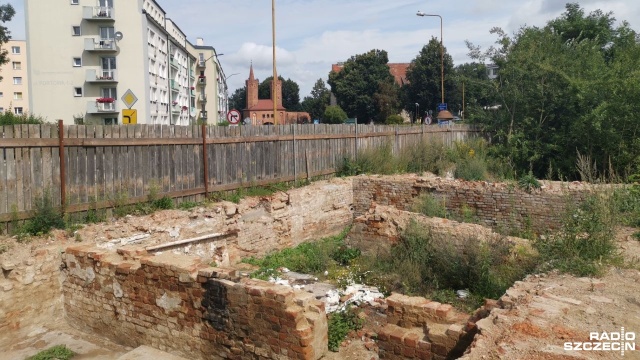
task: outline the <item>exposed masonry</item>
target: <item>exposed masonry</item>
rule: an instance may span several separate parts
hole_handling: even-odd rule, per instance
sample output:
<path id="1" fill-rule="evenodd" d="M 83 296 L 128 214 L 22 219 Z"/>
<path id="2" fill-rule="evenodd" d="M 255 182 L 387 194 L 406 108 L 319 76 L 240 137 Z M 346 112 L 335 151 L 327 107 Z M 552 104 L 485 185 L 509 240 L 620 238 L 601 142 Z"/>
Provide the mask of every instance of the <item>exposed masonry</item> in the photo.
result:
<path id="1" fill-rule="evenodd" d="M 314 299 L 312 294 L 260 281 L 235 278 L 235 271 L 209 267 L 193 257 L 169 254 L 154 256 L 141 252 L 119 249 L 117 253 L 89 246 L 74 246 L 68 248 L 63 258 L 69 275 L 63 285 L 65 311 L 69 322 L 85 330 L 105 336 L 121 344 L 134 347 L 146 345 L 193 359 L 318 359 L 327 351 L 327 323 L 323 303 Z"/>
<path id="2" fill-rule="evenodd" d="M 545 230 L 558 227 L 568 199 L 575 201 L 584 200 L 591 188 L 586 184 L 581 183 L 543 182 L 543 188 L 529 193 L 512 184 L 480 182 L 470 182 L 458 180 L 449 180 L 438 177 L 427 177 L 409 176 L 401 178 L 395 177 L 355 177 L 353 181 L 354 201 L 354 218 L 363 215 L 375 204 L 392 206 L 402 210 L 410 211 L 417 197 L 423 193 L 429 193 L 441 199 L 448 210 L 458 212 L 465 206 L 473 210 L 474 215 L 485 225 L 499 230 L 522 229 L 529 227 L 540 230 Z"/>
<path id="3" fill-rule="evenodd" d="M 327 345 L 327 326 L 323 306 L 310 294 L 256 280 L 238 279 L 233 270 L 209 267 L 196 256 L 177 255 L 167 252 L 153 256 L 132 248 L 121 249 L 117 252 L 85 246 L 72 246 L 65 253 L 61 238 L 53 245 L 33 250 L 29 258 L 22 261 L 0 256 L 0 333 L 40 324 L 54 324 L 64 319 L 88 331 L 106 336 L 121 344 L 132 346 L 144 344 L 193 358 L 317 359 L 325 353 Z M 440 179 L 367 177 L 357 177 L 352 181 L 338 180 L 324 183 L 313 189 L 298 189 L 255 200 L 249 205 L 225 204 L 216 215 L 204 214 L 215 231 L 237 231 L 237 236 L 224 238 L 224 257 L 219 262 L 232 264 L 247 254 L 262 254 L 337 232 L 352 221 L 352 204 L 357 216 L 351 234 L 352 240 L 373 246 L 393 244 L 409 213 L 394 208 L 407 209 L 420 191 L 429 191 L 439 196 L 446 196 L 448 207 L 477 204 L 479 217 L 486 223 L 498 226 L 512 220 L 509 214 L 512 208 L 521 219 L 530 210 L 530 219 L 551 222 L 567 194 L 576 199 L 582 199 L 589 189 L 585 185 L 546 183 L 547 189 L 529 194 L 503 184 L 473 183 Z M 384 358 L 416 358 L 441 359 L 469 343 L 484 310 L 466 320 L 447 306 L 421 298 L 412 298 L 396 294 L 386 299 L 388 323 L 379 335 L 380 355 Z M 445 234 L 496 234 L 477 225 L 459 224 L 445 219 L 424 219 L 432 228 Z"/>

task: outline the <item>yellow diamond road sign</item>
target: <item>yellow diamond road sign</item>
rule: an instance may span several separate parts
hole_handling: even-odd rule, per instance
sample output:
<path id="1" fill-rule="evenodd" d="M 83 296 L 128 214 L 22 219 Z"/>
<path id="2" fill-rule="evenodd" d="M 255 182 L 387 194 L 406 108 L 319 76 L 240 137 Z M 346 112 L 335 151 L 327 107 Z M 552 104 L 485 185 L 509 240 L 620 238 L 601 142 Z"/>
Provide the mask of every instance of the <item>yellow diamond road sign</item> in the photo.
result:
<path id="1" fill-rule="evenodd" d="M 129 109 L 138 101 L 138 99 L 133 93 L 130 89 L 125 92 L 121 99 L 124 103 Z"/>

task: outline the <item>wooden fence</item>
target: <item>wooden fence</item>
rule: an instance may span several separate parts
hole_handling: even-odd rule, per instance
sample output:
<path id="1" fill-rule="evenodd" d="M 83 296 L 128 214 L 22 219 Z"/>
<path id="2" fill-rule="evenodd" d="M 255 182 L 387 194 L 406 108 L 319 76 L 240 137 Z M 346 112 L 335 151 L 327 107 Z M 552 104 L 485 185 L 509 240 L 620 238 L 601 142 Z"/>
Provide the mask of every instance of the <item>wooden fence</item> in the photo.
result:
<path id="1" fill-rule="evenodd" d="M 161 197 L 165 195 L 180 200 L 201 200 L 211 192 L 237 189 L 244 186 L 290 181 L 333 174 L 344 157 L 355 157 L 359 151 L 392 141 L 394 152 L 409 146 L 423 139 L 438 139 L 448 143 L 463 139 L 476 131 L 466 126 L 440 127 L 436 126 L 306 125 L 223 127 L 148 125 L 103 126 L 99 125 L 64 125 L 59 124 L 0 126 L 0 223 L 29 218 L 35 202 L 46 190 L 56 204 L 60 204 L 66 212 L 82 212 L 94 207 L 100 208 L 113 206 L 115 199 L 125 199 L 127 203 L 145 202 L 151 190 Z"/>

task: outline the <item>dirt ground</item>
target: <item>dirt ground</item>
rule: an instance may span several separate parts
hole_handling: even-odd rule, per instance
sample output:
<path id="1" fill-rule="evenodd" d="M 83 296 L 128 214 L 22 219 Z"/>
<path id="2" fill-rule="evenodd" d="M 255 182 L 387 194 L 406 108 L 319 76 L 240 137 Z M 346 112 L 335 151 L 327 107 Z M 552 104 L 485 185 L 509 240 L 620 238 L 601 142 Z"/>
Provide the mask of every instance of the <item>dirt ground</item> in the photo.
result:
<path id="1" fill-rule="evenodd" d="M 535 275 L 515 284 L 508 292 L 504 300 L 512 303 L 511 309 L 493 311 L 489 317 L 479 324 L 481 336 L 477 337 L 472 350 L 463 359 L 547 359 L 551 360 L 576 359 L 640 359 L 640 351 L 627 351 L 624 356 L 614 351 L 563 351 L 564 342 L 588 341 L 590 332 L 617 331 L 622 327 L 627 331 L 640 335 L 640 242 L 631 236 L 635 230 L 630 228 L 621 228 L 617 235 L 618 244 L 625 259 L 625 266 L 612 269 L 600 279 L 579 278 L 556 274 Z M 0 258 L 17 260 L 26 259 L 31 252 L 46 244 L 72 244 L 79 240 L 83 242 L 102 242 L 149 232 L 161 242 L 173 239 L 171 232 L 181 227 L 181 237 L 196 236 L 206 224 L 204 213 L 212 209 L 195 209 L 190 211 L 171 210 L 158 212 L 152 215 L 139 217 L 130 216 L 116 221 L 87 225 L 75 234 L 57 230 L 47 237 L 33 239 L 27 243 L 17 243 L 15 238 L 0 235 L 0 246 L 5 245 L 6 250 Z M 80 333 L 61 324 L 59 329 L 25 329 L 26 334 L 0 334 L 0 347 L 13 351 L 0 353 L 0 359 L 20 359 L 40 349 L 61 343 L 68 343 L 83 356 L 77 359 L 102 359 L 115 358 L 129 350 L 92 335 Z M 342 359 L 365 360 L 378 359 L 376 343 L 371 340 L 386 320 L 380 309 L 368 308 L 365 312 L 365 326 L 362 331 L 352 334 L 337 353 L 329 352 L 323 359 L 332 360 Z M 194 222 L 203 221 L 196 226 L 188 225 Z M 640 349 L 640 337 L 637 341 L 636 349 Z"/>

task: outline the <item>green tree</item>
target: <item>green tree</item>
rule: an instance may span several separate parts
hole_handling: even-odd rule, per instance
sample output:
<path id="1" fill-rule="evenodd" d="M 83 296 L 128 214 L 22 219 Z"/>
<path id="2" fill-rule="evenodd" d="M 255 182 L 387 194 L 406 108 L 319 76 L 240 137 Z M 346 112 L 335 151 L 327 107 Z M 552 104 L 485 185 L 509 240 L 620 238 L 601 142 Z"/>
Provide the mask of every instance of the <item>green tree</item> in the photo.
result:
<path id="1" fill-rule="evenodd" d="M 348 118 L 347 114 L 343 111 L 341 107 L 337 106 L 327 106 L 323 116 L 323 123 L 335 124 L 339 124 L 344 123 L 347 118 Z"/>
<path id="2" fill-rule="evenodd" d="M 394 86 L 394 79 L 389 70 L 387 52 L 383 50 L 372 50 L 367 53 L 353 56 L 345 62 L 341 72 L 330 72 L 328 82 L 333 93 L 336 97 L 339 106 L 345 110 L 352 117 L 357 117 L 359 122 L 367 122 L 372 119 L 383 121 L 378 115 L 381 106 L 391 106 L 391 101 L 386 98 L 392 93 L 388 90 Z"/>
<path id="3" fill-rule="evenodd" d="M 9 62 L 8 51 L 3 45 L 7 43 L 11 38 L 10 31 L 6 26 L 2 25 L 0 28 L 0 66 L 1 66 Z M 4 24 L 8 22 L 12 19 L 15 14 L 15 10 L 11 4 L 0 5 L 0 21 Z M 0 75 L 0 82 L 3 78 Z"/>
<path id="4" fill-rule="evenodd" d="M 229 109 L 233 109 L 242 110 L 246 108 L 247 101 L 246 103 L 247 98 L 246 87 L 242 87 L 235 90 L 233 94 L 229 97 Z"/>
<path id="5" fill-rule="evenodd" d="M 578 152 L 596 162 L 598 171 L 602 174 L 612 170 L 620 175 L 638 169 L 640 145 L 636 138 L 640 130 L 640 124 L 635 118 L 640 106 L 634 99 L 639 95 L 640 74 L 636 70 L 640 65 L 640 47 L 637 34 L 625 23 L 616 29 L 612 27 L 611 15 L 596 11 L 585 17 L 583 11 L 570 3 L 565 13 L 542 28 L 524 27 L 510 37 L 498 28 L 491 31 L 498 35 L 497 46 L 482 52 L 477 48 L 470 47 L 472 55 L 478 59 L 487 58 L 500 67 L 499 76 L 493 84 L 502 108 L 481 120 L 493 136 L 499 154 L 512 163 L 520 175 L 532 171 L 538 177 L 543 177 L 553 169 L 554 176 L 577 178 L 576 156 Z"/>
<path id="6" fill-rule="evenodd" d="M 475 62 L 458 65 L 454 69 L 454 91 L 447 95 L 449 108 L 456 112 L 463 109 L 462 103 L 464 98 L 465 105 L 464 107 L 465 115 L 464 113 L 465 120 L 473 121 L 488 115 L 486 108 L 498 104 L 499 100 L 496 94 L 494 82 L 489 79 L 487 75 L 487 68 L 484 64 Z"/>
<path id="7" fill-rule="evenodd" d="M 277 77 L 282 81 L 282 103 L 285 108 L 290 111 L 301 111 L 299 91 L 299 85 L 294 81 L 290 79 L 285 80 L 280 76 Z M 270 99 L 271 97 L 272 75 L 263 80 L 260 84 L 258 90 L 258 95 L 260 99 Z"/>
<path id="8" fill-rule="evenodd" d="M 311 115 L 312 119 L 320 119 L 323 115 L 327 106 L 329 105 L 330 101 L 330 91 L 326 87 L 325 83 L 322 79 L 318 79 L 312 88 L 310 96 L 305 97 L 301 104 L 303 111 L 307 112 Z"/>
<path id="9" fill-rule="evenodd" d="M 432 37 L 428 44 L 423 47 L 417 56 L 411 63 L 408 68 L 406 77 L 408 82 L 403 88 L 404 93 L 405 109 L 411 113 L 415 108 L 415 103 L 419 103 L 419 108 L 425 112 L 429 110 L 437 110 L 437 104 L 441 102 L 442 65 L 441 46 L 440 41 Z M 450 55 L 443 48 L 444 54 L 445 94 L 445 101 L 449 103 L 448 99 L 455 93 L 455 86 L 453 70 L 453 61 Z"/>

